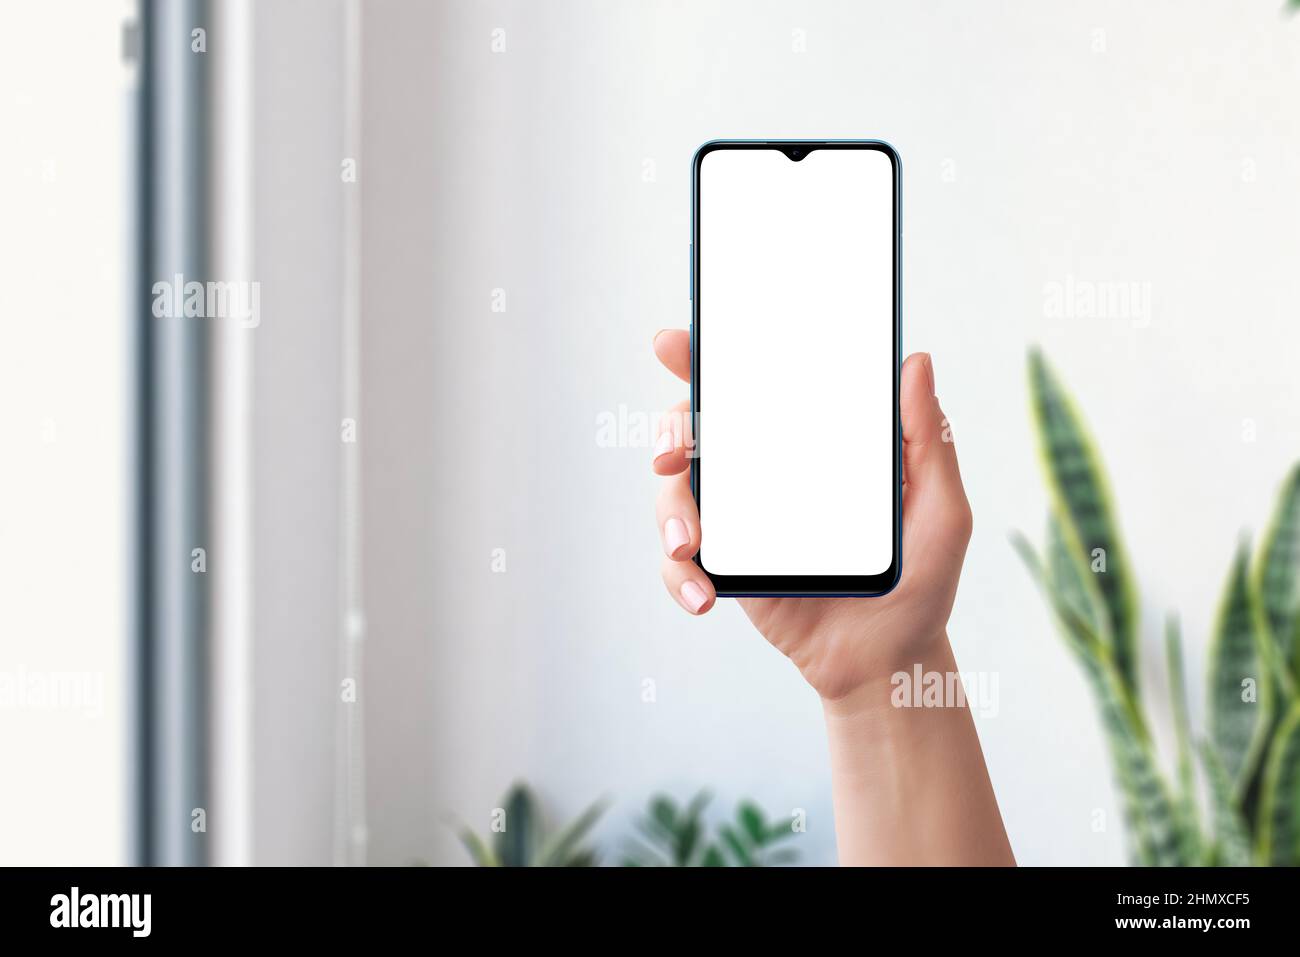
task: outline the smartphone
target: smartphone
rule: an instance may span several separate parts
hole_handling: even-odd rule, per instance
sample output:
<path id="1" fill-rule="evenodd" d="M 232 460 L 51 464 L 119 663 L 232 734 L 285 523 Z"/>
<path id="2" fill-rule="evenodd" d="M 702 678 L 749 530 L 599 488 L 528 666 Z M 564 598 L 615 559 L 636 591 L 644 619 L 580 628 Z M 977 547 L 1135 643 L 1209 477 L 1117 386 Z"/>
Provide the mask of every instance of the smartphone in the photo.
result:
<path id="1" fill-rule="evenodd" d="M 702 145 L 693 158 L 691 267 L 692 423 L 691 481 L 701 521 L 701 547 L 695 559 L 721 596 L 879 596 L 893 589 L 901 573 L 901 433 L 898 408 L 900 349 L 900 160 L 892 146 L 876 140 L 721 140 Z"/>

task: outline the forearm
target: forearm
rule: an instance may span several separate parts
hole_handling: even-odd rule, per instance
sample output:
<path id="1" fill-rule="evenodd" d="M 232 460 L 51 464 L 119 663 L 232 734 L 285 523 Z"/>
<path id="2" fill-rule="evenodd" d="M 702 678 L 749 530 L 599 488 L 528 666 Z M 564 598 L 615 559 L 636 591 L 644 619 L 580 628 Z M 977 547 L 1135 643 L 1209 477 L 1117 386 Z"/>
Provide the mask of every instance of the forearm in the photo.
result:
<path id="1" fill-rule="evenodd" d="M 941 707 L 897 707 L 893 699 L 896 686 L 888 673 L 875 678 L 845 697 L 825 703 L 833 783 L 833 792 L 839 860 L 842 865 L 1011 865 L 1015 864 L 990 782 L 969 706 L 946 700 Z M 924 673 L 956 674 L 956 663 L 945 635 L 919 663 Z"/>

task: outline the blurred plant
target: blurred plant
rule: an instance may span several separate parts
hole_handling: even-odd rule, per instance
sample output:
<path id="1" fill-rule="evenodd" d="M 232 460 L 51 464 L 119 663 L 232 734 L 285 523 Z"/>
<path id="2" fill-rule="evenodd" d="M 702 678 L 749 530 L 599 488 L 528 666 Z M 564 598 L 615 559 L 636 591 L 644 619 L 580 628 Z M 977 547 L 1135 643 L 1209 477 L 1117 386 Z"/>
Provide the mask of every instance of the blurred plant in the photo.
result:
<path id="1" fill-rule="evenodd" d="M 711 797 L 707 792 L 700 792 L 685 807 L 679 808 L 672 798 L 659 794 L 651 799 L 647 812 L 635 825 L 643 840 L 630 840 L 625 866 L 719 867 L 734 866 L 772 866 L 793 862 L 798 856 L 794 849 L 773 847 L 795 833 L 789 823 L 779 822 L 769 825 L 762 811 L 752 801 L 742 801 L 737 808 L 735 821 L 718 825 L 716 837 L 710 838 L 702 814 Z"/>
<path id="2" fill-rule="evenodd" d="M 623 866 L 664 866 L 679 867 L 702 866 L 727 866 L 718 845 L 708 840 L 707 830 L 703 820 L 703 810 L 712 797 L 706 792 L 701 791 L 682 809 L 672 799 L 664 795 L 651 797 L 646 814 L 634 824 L 642 839 L 629 839 Z"/>
<path id="3" fill-rule="evenodd" d="M 1031 403 L 1051 502 L 1042 556 L 1018 533 L 1012 541 L 1047 599 L 1063 637 L 1080 662 L 1096 699 L 1122 797 L 1133 862 L 1143 865 L 1300 865 L 1300 703 L 1295 690 L 1300 679 L 1300 468 L 1294 469 L 1284 484 L 1269 527 L 1253 557 L 1243 539 L 1231 563 L 1209 649 L 1207 693 L 1208 738 L 1193 748 L 1188 718 L 1179 626 L 1175 616 L 1167 617 L 1165 646 L 1176 738 L 1176 787 L 1161 772 L 1139 689 L 1138 605 L 1133 571 L 1121 541 L 1111 496 L 1096 449 L 1072 400 L 1037 349 L 1028 358 Z M 1194 754 L 1199 757 L 1211 803 L 1210 826 L 1203 829 L 1198 810 Z"/>
<path id="4" fill-rule="evenodd" d="M 781 848 L 773 847 L 795 834 L 789 821 L 777 821 L 769 825 L 762 811 L 751 802 L 742 801 L 737 809 L 735 823 L 720 825 L 719 832 L 722 842 L 734 857 L 737 866 L 776 866 L 793 862 L 797 857 L 797 852 L 792 848 Z"/>
<path id="5" fill-rule="evenodd" d="M 568 825 L 552 835 L 545 834 L 543 819 L 537 799 L 526 785 L 517 782 L 507 794 L 501 806 L 501 829 L 495 829 L 490 839 L 485 840 L 470 828 L 462 828 L 459 833 L 460 840 L 477 866 L 524 867 L 532 866 L 577 867 L 593 866 L 598 862 L 595 852 L 583 845 L 584 839 L 606 808 L 603 802 L 595 803 Z"/>

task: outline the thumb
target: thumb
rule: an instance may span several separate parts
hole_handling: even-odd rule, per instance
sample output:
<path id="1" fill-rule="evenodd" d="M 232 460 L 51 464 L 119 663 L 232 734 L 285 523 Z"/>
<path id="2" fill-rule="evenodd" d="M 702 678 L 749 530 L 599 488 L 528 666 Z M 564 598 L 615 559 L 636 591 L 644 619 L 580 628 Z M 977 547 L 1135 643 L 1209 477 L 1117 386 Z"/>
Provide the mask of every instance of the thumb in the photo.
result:
<path id="1" fill-rule="evenodd" d="M 900 387 L 900 416 L 903 438 L 904 478 L 908 486 L 915 488 L 930 486 L 954 486 L 960 490 L 960 477 L 950 428 L 936 397 L 933 363 L 928 353 L 917 353 L 908 357 L 901 370 Z"/>

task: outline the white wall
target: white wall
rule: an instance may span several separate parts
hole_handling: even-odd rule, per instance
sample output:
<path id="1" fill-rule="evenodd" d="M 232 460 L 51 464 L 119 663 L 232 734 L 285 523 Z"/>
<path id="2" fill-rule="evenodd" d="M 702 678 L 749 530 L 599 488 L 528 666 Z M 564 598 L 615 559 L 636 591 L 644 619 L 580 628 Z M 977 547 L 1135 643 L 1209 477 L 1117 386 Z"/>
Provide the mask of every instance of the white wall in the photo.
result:
<path id="1" fill-rule="evenodd" d="M 254 363 L 253 392 L 254 661 L 253 861 L 258 864 L 323 865 L 332 863 L 339 684 L 342 418 L 341 342 L 344 184 L 339 176 L 343 152 L 343 4 L 280 0 L 255 6 L 254 263 L 262 291 L 262 322 L 253 332 Z"/>
<path id="2" fill-rule="evenodd" d="M 1082 401 L 1109 463 L 1130 548 L 1140 568 L 1150 647 L 1165 608 L 1182 611 L 1198 700 L 1207 627 L 1238 529 L 1262 526 L 1276 485 L 1300 448 L 1294 329 L 1300 140 L 1300 24 L 1281 16 L 1281 3 L 1010 4 L 394 3 L 365 8 L 364 348 L 371 861 L 461 861 L 447 816 L 485 827 L 490 810 L 514 776 L 530 779 L 565 816 L 602 793 L 619 799 L 602 832 L 616 836 L 652 790 L 713 787 L 722 806 L 751 793 L 773 812 L 808 809 L 805 861 L 833 860 L 827 765 L 818 702 L 729 602 L 702 621 L 688 620 L 661 589 L 648 448 L 599 448 L 596 421 L 602 412 L 659 410 L 685 393 L 651 358 L 653 332 L 686 324 L 689 158 L 700 141 L 719 136 L 882 136 L 900 149 L 904 166 L 906 347 L 931 351 L 976 514 L 976 532 L 951 628 L 961 668 L 998 672 L 1001 710 L 978 725 L 1014 848 L 1024 864 L 1121 863 L 1124 840 L 1090 697 L 1006 541 L 1012 528 L 1040 535 L 1045 505 L 1025 406 L 1025 346 L 1041 342 Z M 1150 322 L 1049 318 L 1045 289 L 1065 280 L 1150 283 Z M 491 573 L 490 552 L 507 549 L 507 573 Z M 657 681 L 657 704 L 641 703 L 642 679 Z M 490 311 L 492 289 L 506 289 L 507 313 Z M 495 27 L 506 29 L 506 52 L 489 52 Z M 792 30 L 806 30 L 806 53 L 792 53 Z M 1242 444 L 1244 418 L 1256 420 L 1258 440 Z M 1095 808 L 1107 814 L 1106 831 L 1094 833 Z"/>

